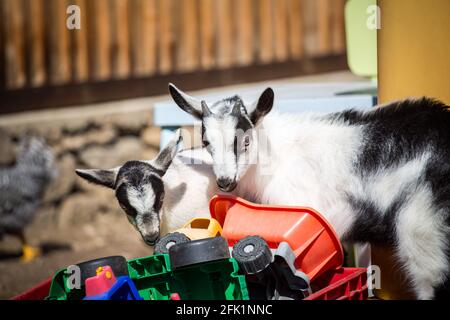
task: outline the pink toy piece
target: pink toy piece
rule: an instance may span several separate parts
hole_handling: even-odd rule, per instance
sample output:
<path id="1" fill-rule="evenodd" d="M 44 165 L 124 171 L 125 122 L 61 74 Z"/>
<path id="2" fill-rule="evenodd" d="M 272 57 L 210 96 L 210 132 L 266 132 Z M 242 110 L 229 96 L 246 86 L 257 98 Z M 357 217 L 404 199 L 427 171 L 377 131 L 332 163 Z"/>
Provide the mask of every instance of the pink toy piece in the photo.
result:
<path id="1" fill-rule="evenodd" d="M 97 295 L 102 294 L 108 291 L 116 282 L 116 278 L 110 266 L 99 267 L 96 271 L 97 275 L 86 279 L 85 283 L 86 293 L 86 297 L 94 296 Z"/>
<path id="2" fill-rule="evenodd" d="M 170 300 L 181 300 L 181 299 L 178 293 L 172 293 L 170 296 Z"/>

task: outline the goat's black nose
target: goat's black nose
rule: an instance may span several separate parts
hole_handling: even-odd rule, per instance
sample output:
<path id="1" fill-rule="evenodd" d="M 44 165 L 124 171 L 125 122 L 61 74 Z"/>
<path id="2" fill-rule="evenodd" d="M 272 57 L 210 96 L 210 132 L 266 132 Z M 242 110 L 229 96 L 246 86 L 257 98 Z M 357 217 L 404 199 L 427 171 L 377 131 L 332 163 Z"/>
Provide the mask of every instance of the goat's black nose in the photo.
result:
<path id="1" fill-rule="evenodd" d="M 223 191 L 228 192 L 232 191 L 236 186 L 236 181 L 232 180 L 234 179 L 226 178 L 221 178 L 217 179 L 217 184 L 219 188 Z"/>
<path id="2" fill-rule="evenodd" d="M 147 235 L 143 236 L 144 241 L 149 245 L 153 246 L 159 239 L 159 235 L 157 234 L 153 235 Z"/>

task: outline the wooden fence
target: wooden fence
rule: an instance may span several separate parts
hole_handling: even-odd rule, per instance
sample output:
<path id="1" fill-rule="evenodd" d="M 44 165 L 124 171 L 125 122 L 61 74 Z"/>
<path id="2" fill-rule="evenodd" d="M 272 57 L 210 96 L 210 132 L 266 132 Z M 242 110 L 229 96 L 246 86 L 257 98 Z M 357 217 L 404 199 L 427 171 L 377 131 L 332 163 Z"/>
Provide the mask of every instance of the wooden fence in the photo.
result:
<path id="1" fill-rule="evenodd" d="M 152 77 L 210 70 L 225 70 L 230 68 L 270 64 L 288 61 L 299 61 L 306 58 L 341 54 L 345 53 L 344 24 L 343 12 L 345 0 L 0 0 L 0 91 L 13 91 L 18 89 L 48 87 Z M 69 5 L 77 5 L 81 10 L 81 30 L 69 30 L 66 26 L 66 19 L 71 15 L 66 12 Z"/>

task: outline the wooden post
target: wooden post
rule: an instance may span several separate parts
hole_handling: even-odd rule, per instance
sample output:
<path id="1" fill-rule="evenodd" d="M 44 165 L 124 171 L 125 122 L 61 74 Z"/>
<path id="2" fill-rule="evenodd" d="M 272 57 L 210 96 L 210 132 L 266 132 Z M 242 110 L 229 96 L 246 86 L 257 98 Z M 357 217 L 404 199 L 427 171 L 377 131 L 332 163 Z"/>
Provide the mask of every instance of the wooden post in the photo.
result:
<path id="1" fill-rule="evenodd" d="M 123 79 L 128 77 L 130 73 L 130 58 L 129 51 L 130 53 L 129 42 L 129 1 L 127 0 L 113 0 L 111 3 L 113 35 L 112 36 L 112 62 L 113 70 L 112 68 L 113 77 L 117 79 Z"/>
<path id="2" fill-rule="evenodd" d="M 27 12 L 28 28 L 26 31 L 28 46 L 28 50 L 26 54 L 29 60 L 29 82 L 32 87 L 38 87 L 44 85 L 46 78 L 44 50 L 45 39 L 44 10 L 44 4 L 43 0 L 26 0 Z"/>
<path id="3" fill-rule="evenodd" d="M 274 52 L 273 29 L 273 0 L 259 0 L 259 38 L 259 60 L 264 63 L 270 63 L 273 59 Z"/>
<path id="4" fill-rule="evenodd" d="M 288 10 L 289 32 L 289 50 L 291 58 L 295 60 L 301 58 L 303 55 L 303 29 L 302 4 L 302 0 L 290 0 L 288 4 Z"/>
<path id="5" fill-rule="evenodd" d="M 287 14 L 287 0 L 276 0 L 274 4 L 274 47 L 275 59 L 278 61 L 285 61 L 288 57 L 288 38 L 287 21 L 288 23 Z"/>
<path id="6" fill-rule="evenodd" d="M 4 32 L 4 39 L 6 82 L 6 87 L 10 89 L 17 89 L 22 87 L 26 84 L 25 63 L 24 37 L 23 16 L 22 4 L 21 1 L 13 0 L 3 0 L 3 15 L 2 20 Z"/>
<path id="7" fill-rule="evenodd" d="M 215 12 L 214 10 L 217 0 L 200 0 L 200 46 L 201 50 L 200 59 L 201 65 L 203 69 L 211 69 L 215 64 L 215 56 L 216 52 L 215 41 L 216 29 Z"/>
<path id="8" fill-rule="evenodd" d="M 89 9 L 91 12 L 89 18 L 93 28 L 89 31 L 92 35 L 90 45 L 92 49 L 92 65 L 93 78 L 100 81 L 109 79 L 111 76 L 111 46 L 110 10 L 109 9 L 108 0 L 87 1 L 91 5 Z"/>
<path id="9" fill-rule="evenodd" d="M 197 0 L 183 0 L 180 5 L 180 17 L 181 19 L 179 27 L 179 33 L 177 57 L 178 61 L 177 65 L 178 71 L 184 72 L 193 70 L 198 67 L 199 63 L 199 40 L 198 42 L 199 37 L 197 4 Z"/>
<path id="10" fill-rule="evenodd" d="M 236 0 L 235 3 L 237 11 L 237 22 L 236 20 L 237 28 L 237 53 L 236 53 L 238 65 L 249 65 L 253 62 L 255 54 L 254 45 L 256 39 L 254 30 L 255 28 L 255 13 L 254 15 L 255 8 L 253 0 Z"/>
<path id="11" fill-rule="evenodd" d="M 89 78 L 89 63 L 88 40 L 88 35 L 90 30 L 92 30 L 92 26 L 88 25 L 88 7 L 86 1 L 88 0 L 72 0 L 71 3 L 80 7 L 81 19 L 81 29 L 72 31 L 72 41 L 73 73 L 72 77 L 75 83 L 79 83 L 87 81 Z"/>
<path id="12" fill-rule="evenodd" d="M 132 19 L 132 27 L 131 31 L 132 39 L 133 75 L 140 77 L 152 75 L 156 70 L 156 34 L 157 30 L 156 9 L 156 0 L 133 0 Z"/>
<path id="13" fill-rule="evenodd" d="M 49 10 L 49 14 L 53 17 L 52 22 L 47 24 L 47 30 L 49 37 L 49 44 L 50 82 L 55 85 L 61 85 L 67 83 L 71 80 L 70 49 L 70 36 L 69 31 L 66 25 L 66 20 L 67 16 L 66 13 L 68 2 L 65 0 L 49 0 L 48 3 L 50 5 Z"/>
<path id="14" fill-rule="evenodd" d="M 345 34 L 345 21 L 344 16 L 345 0 L 333 0 L 332 3 L 332 36 L 331 42 L 332 52 L 338 54 L 342 53 L 346 51 Z"/>
<path id="15" fill-rule="evenodd" d="M 226 68 L 230 67 L 233 63 L 233 23 L 232 4 L 231 0 L 221 0 L 217 1 L 216 12 L 215 16 L 217 21 L 217 61 L 218 67 L 222 68 Z"/>
<path id="16" fill-rule="evenodd" d="M 174 43 L 175 37 L 174 32 L 173 11 L 174 7 L 173 0 L 159 0 L 159 72 L 163 74 L 169 73 L 173 70 L 174 50 Z"/>
<path id="17" fill-rule="evenodd" d="M 318 44 L 317 51 L 318 55 L 325 55 L 331 51 L 331 24 L 330 26 L 331 18 L 331 9 L 330 11 L 331 4 L 331 0 L 317 0 L 316 11 L 316 16 Z"/>

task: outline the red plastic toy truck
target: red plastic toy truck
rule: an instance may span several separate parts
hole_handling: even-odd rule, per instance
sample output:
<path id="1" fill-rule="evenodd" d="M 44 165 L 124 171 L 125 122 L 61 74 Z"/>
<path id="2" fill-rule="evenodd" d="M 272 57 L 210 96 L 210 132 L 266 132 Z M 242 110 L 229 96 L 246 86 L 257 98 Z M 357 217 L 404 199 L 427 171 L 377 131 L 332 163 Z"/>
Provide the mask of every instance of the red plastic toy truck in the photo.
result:
<path id="1" fill-rule="evenodd" d="M 293 251 L 295 256 L 294 266 L 308 276 L 311 282 L 328 270 L 342 267 L 344 256 L 342 246 L 333 228 L 323 216 L 313 209 L 305 207 L 287 207 L 255 204 L 237 197 L 220 195 L 215 195 L 210 202 L 210 213 L 223 227 L 222 236 L 226 238 L 231 246 L 246 237 L 257 235 L 263 238 L 271 249 L 277 249 L 282 242 L 287 242 Z"/>

